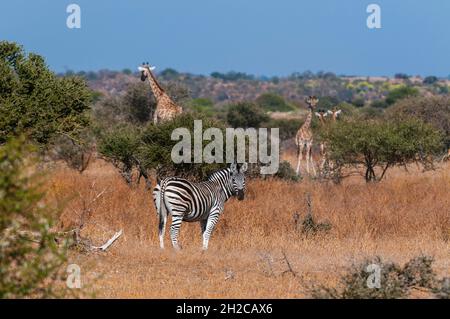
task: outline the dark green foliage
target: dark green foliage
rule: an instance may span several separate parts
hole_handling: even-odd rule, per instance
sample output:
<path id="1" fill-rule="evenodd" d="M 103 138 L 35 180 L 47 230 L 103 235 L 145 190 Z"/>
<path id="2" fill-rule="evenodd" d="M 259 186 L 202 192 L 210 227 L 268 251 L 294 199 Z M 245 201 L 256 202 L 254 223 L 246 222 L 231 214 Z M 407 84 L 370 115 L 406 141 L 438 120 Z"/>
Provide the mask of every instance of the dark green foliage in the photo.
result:
<path id="1" fill-rule="evenodd" d="M 226 164 L 216 163 L 209 164 L 205 163 L 194 163 L 194 151 L 191 152 L 191 163 L 184 163 L 176 164 L 172 161 L 171 154 L 173 147 L 180 141 L 171 141 L 171 133 L 177 128 L 187 128 L 191 133 L 191 150 L 193 150 L 194 140 L 194 120 L 202 120 L 202 124 L 203 132 L 210 127 L 214 127 L 222 129 L 224 139 L 225 137 L 224 126 L 221 122 L 204 117 L 200 117 L 189 114 L 183 114 L 172 120 L 156 126 L 152 125 L 147 126 L 142 132 L 140 140 L 140 144 L 136 156 L 146 170 L 154 169 L 160 177 L 171 176 L 182 176 L 194 179 L 201 180 L 205 179 L 209 174 L 218 169 L 225 167 Z M 203 141 L 202 149 L 211 142 L 209 141 Z M 225 152 L 226 150 L 224 146 L 223 160 L 226 160 Z"/>
<path id="2" fill-rule="evenodd" d="M 398 73 L 393 76 L 397 79 L 402 79 L 406 80 L 409 79 L 410 76 L 404 73 Z"/>
<path id="3" fill-rule="evenodd" d="M 293 106 L 287 103 L 284 99 L 284 98 L 276 94 L 272 93 L 264 93 L 257 98 L 255 102 L 260 106 L 263 110 L 271 112 L 286 112 L 294 110 Z"/>
<path id="4" fill-rule="evenodd" d="M 430 289 L 430 292 L 434 292 L 436 297 L 445 297 L 445 284 L 439 283 L 432 268 L 433 259 L 428 256 L 421 256 L 412 259 L 402 267 L 394 263 L 389 262 L 385 262 L 379 257 L 372 259 L 368 259 L 361 263 L 350 267 L 340 280 L 340 287 L 329 287 L 321 285 L 306 286 L 313 298 L 330 299 L 385 299 L 404 298 L 409 295 L 411 288 L 423 288 Z M 374 274 L 373 269 L 368 268 L 370 265 L 375 265 L 380 267 L 380 287 L 369 287 L 368 282 L 369 276 Z M 446 281 L 443 278 L 442 282 Z"/>
<path id="5" fill-rule="evenodd" d="M 331 109 L 339 104 L 339 100 L 335 97 L 331 96 L 324 96 L 319 98 L 318 109 L 323 109 L 327 110 Z"/>
<path id="6" fill-rule="evenodd" d="M 98 152 L 120 169 L 120 172 L 129 185 L 132 181 L 131 176 L 133 168 L 139 167 L 136 156 L 137 150 L 140 144 L 141 132 L 138 128 L 126 125 L 124 126 L 116 127 L 108 130 L 101 135 L 98 145 Z"/>
<path id="7" fill-rule="evenodd" d="M 211 73 L 211 77 L 224 80 L 227 81 L 248 80 L 254 80 L 254 76 L 241 72 L 240 72 L 231 71 L 226 73 L 214 72 Z"/>
<path id="8" fill-rule="evenodd" d="M 423 83 L 427 85 L 431 85 L 437 82 L 438 82 L 438 78 L 435 76 L 428 76 L 424 78 Z"/>
<path id="9" fill-rule="evenodd" d="M 31 140 L 41 146 L 47 146 L 50 140 L 56 135 L 66 135 L 74 137 L 85 127 L 90 123 L 86 112 L 91 101 L 91 93 L 83 79 L 76 77 L 58 77 L 48 69 L 43 58 L 33 53 L 25 54 L 20 46 L 14 43 L 3 41 L 0 44 L 0 144 L 5 143 L 8 137 L 24 134 Z"/>
<path id="10" fill-rule="evenodd" d="M 123 108 L 123 112 L 126 114 L 126 118 L 129 122 L 137 124 L 142 124 L 148 122 L 151 118 L 153 112 L 156 107 L 156 103 L 147 84 L 140 82 L 130 84 L 121 100 L 121 107 Z"/>
<path id="11" fill-rule="evenodd" d="M 19 298 L 30 297 L 37 298 L 62 297 L 64 293 L 62 265 L 65 261 L 65 248 L 56 246 L 55 238 L 49 232 L 52 222 L 52 212 L 42 201 L 43 195 L 36 184 L 36 177 L 25 176 L 26 167 L 24 158 L 28 155 L 30 150 L 25 143 L 25 138 L 11 139 L 0 147 L 0 280 L 0 298 Z"/>
<path id="12" fill-rule="evenodd" d="M 294 169 L 292 167 L 289 162 L 285 161 L 283 161 L 279 163 L 279 168 L 276 174 L 275 173 L 275 177 L 285 180 L 297 182 L 301 179 L 296 173 Z"/>
<path id="13" fill-rule="evenodd" d="M 269 118 L 265 112 L 259 106 L 254 103 L 250 102 L 238 102 L 240 103 L 233 104 L 228 107 L 227 117 L 227 121 L 232 127 L 237 128 L 248 128 L 252 127 L 255 128 L 259 128 L 263 122 L 267 122 Z"/>
<path id="14" fill-rule="evenodd" d="M 389 92 L 385 100 L 388 105 L 391 105 L 400 100 L 409 97 L 413 97 L 418 95 L 419 93 L 418 89 L 413 87 L 407 86 L 401 86 L 401 87 L 393 89 L 393 90 Z"/>
<path id="15" fill-rule="evenodd" d="M 209 99 L 203 98 L 195 98 L 197 99 L 193 99 L 187 103 L 187 105 L 188 109 L 194 112 L 204 115 L 209 116 L 213 116 L 215 111 L 213 102 Z"/>
<path id="16" fill-rule="evenodd" d="M 354 99 L 351 101 L 351 105 L 352 104 L 356 107 L 360 108 L 364 107 L 365 103 L 365 102 L 364 98 L 358 97 Z"/>
<path id="17" fill-rule="evenodd" d="M 432 160 L 429 155 L 437 155 L 442 148 L 442 138 L 438 131 L 429 125 L 417 120 L 409 120 L 401 121 L 376 121 L 372 120 L 342 121 L 338 122 L 329 129 L 322 132 L 322 138 L 329 143 L 329 156 L 337 168 L 365 166 L 365 181 L 379 181 L 384 177 L 387 170 L 395 165 L 404 165 L 415 161 L 421 163 L 426 168 L 432 167 Z"/>
<path id="18" fill-rule="evenodd" d="M 112 162 L 119 169 L 126 181 L 130 184 L 132 183 L 132 170 L 136 169 L 140 172 L 146 173 L 154 169 L 160 178 L 167 176 L 182 176 L 198 180 L 204 179 L 212 172 L 225 166 L 226 164 L 208 163 L 195 164 L 193 160 L 194 155 L 192 150 L 192 159 L 191 163 L 184 163 L 176 164 L 172 161 L 171 154 L 173 147 L 180 141 L 171 141 L 171 135 L 174 129 L 179 128 L 187 128 L 191 133 L 191 145 L 193 150 L 193 131 L 195 119 L 202 119 L 203 131 L 211 127 L 216 127 L 223 130 L 223 124 L 212 119 L 195 117 L 191 114 L 183 114 L 170 121 L 162 123 L 156 126 L 152 124 L 140 129 L 135 127 L 127 126 L 113 128 L 101 137 L 98 148 L 100 153 L 108 160 Z M 203 141 L 203 147 L 210 142 L 208 141 Z M 224 147 L 224 162 L 226 158 L 225 153 L 226 149 Z"/>
<path id="19" fill-rule="evenodd" d="M 373 108 L 384 109 L 388 107 L 389 106 L 386 102 L 385 100 L 374 100 L 373 102 L 372 100 L 371 107 Z"/>
<path id="20" fill-rule="evenodd" d="M 430 97 L 419 97 L 409 98 L 399 101 L 387 110 L 387 118 L 404 119 L 416 118 L 430 124 L 440 131 L 444 136 L 446 146 L 450 148 L 450 97 L 446 96 L 434 96 Z"/>
<path id="21" fill-rule="evenodd" d="M 299 119 L 271 119 L 269 120 L 263 124 L 264 127 L 271 128 L 279 128 L 279 137 L 281 141 L 289 139 L 295 137 L 296 134 L 301 125 L 305 122 L 304 121 Z"/>

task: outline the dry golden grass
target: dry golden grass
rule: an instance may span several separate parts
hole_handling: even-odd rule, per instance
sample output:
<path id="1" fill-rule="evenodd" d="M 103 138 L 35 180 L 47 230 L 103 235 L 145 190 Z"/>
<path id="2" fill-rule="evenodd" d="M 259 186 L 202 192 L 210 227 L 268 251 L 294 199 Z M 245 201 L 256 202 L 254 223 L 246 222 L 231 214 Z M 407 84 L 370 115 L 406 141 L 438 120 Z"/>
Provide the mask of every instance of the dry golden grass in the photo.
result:
<path id="1" fill-rule="evenodd" d="M 181 229 L 182 252 L 173 252 L 167 233 L 165 251 L 160 251 L 157 233 L 157 219 L 150 192 L 141 187 L 131 190 L 110 165 L 98 160 L 82 175 L 62 167 L 53 172 L 49 181 L 47 200 L 62 207 L 61 227 L 70 228 L 77 220 L 77 214 L 85 204 L 91 208 L 91 214 L 83 233 L 100 243 L 120 228 L 125 233 L 108 252 L 86 255 L 71 252 L 70 262 L 81 265 L 83 283 L 99 297 L 128 298 L 288 298 L 308 297 L 301 282 L 305 280 L 336 286 L 340 273 L 353 262 L 377 255 L 402 264 L 411 258 L 421 254 L 432 255 L 435 259 L 435 269 L 439 276 L 449 276 L 450 260 L 450 168 L 448 164 L 437 171 L 419 174 L 414 170 L 407 174 L 401 170 L 393 170 L 384 182 L 368 186 L 359 179 L 348 179 L 340 186 L 310 181 L 292 183 L 276 180 L 254 180 L 249 182 L 245 201 L 240 202 L 232 198 L 228 203 L 210 242 L 210 249 L 205 253 L 201 252 L 200 225 L 184 223 Z M 303 217 L 306 212 L 305 196 L 307 192 L 311 194 L 314 216 L 319 221 L 330 221 L 333 227 L 330 233 L 304 239 L 294 228 L 293 215 L 296 211 Z M 285 271 L 289 268 L 282 255 L 285 253 L 296 275 Z M 92 203 L 94 196 L 104 190 L 105 194 Z M 287 155 L 289 161 L 295 160 L 292 155 Z"/>

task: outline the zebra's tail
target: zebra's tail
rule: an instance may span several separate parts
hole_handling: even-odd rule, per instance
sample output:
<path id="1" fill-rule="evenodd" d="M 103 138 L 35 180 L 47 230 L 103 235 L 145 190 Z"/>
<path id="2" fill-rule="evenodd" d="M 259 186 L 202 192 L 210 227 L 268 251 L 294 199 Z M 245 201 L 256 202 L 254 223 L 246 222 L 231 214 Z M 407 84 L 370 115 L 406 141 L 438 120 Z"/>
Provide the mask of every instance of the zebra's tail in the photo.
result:
<path id="1" fill-rule="evenodd" d="M 164 197 L 164 188 L 162 184 L 161 186 L 161 181 L 158 181 L 158 182 L 154 189 L 153 193 L 153 197 L 156 209 L 157 215 L 160 220 L 160 224 L 166 217 L 167 219 L 167 208 L 165 204 Z"/>

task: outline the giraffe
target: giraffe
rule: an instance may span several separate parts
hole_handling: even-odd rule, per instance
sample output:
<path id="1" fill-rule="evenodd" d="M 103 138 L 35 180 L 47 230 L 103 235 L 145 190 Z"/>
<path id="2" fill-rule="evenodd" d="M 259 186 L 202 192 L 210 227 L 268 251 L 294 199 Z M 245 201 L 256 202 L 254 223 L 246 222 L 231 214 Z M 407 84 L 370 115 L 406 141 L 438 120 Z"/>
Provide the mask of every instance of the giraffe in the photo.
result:
<path id="1" fill-rule="evenodd" d="M 297 152 L 298 160 L 296 172 L 298 176 L 300 172 L 301 160 L 303 156 L 303 149 L 306 148 L 306 170 L 309 175 L 310 169 L 309 167 L 311 162 L 314 175 L 316 175 L 316 172 L 312 156 L 312 152 L 313 136 L 311 128 L 312 117 L 314 108 L 316 107 L 319 100 L 316 96 L 309 96 L 305 101 L 308 106 L 308 114 L 304 123 L 297 132 L 295 140 L 297 147 Z"/>
<path id="2" fill-rule="evenodd" d="M 155 69 L 155 67 L 150 67 L 148 63 L 143 63 L 138 69 L 141 73 L 141 80 L 144 81 L 147 79 L 149 80 L 150 87 L 155 97 L 157 104 L 156 109 L 153 116 L 153 121 L 155 125 L 161 122 L 172 119 L 183 111 L 181 106 L 178 106 L 169 96 L 160 85 L 151 71 Z"/>
<path id="3" fill-rule="evenodd" d="M 319 110 L 314 114 L 318 117 L 318 118 L 321 125 L 322 129 L 325 129 L 326 127 L 326 123 L 325 116 L 326 118 L 329 113 L 327 111 Z M 320 151 L 322 159 L 321 158 L 320 168 L 320 172 L 321 170 L 322 172 L 326 162 L 326 150 L 325 152 L 326 146 L 324 141 L 321 141 L 320 144 Z"/>

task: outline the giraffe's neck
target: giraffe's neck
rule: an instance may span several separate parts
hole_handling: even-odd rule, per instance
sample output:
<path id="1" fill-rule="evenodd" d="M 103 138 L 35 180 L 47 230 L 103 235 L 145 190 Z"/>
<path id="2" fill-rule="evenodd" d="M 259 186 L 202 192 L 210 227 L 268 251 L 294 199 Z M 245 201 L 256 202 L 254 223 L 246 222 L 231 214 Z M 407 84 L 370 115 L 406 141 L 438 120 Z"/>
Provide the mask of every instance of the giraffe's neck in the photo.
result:
<path id="1" fill-rule="evenodd" d="M 164 91 L 155 78 L 151 71 L 147 71 L 148 73 L 148 78 L 151 90 L 152 90 L 155 97 L 158 102 L 159 100 L 164 93 Z"/>
<path id="2" fill-rule="evenodd" d="M 311 124 L 312 118 L 312 110 L 313 109 L 309 108 L 309 111 L 306 119 L 304 125 L 303 123 L 303 128 L 305 129 L 309 129 Z"/>

